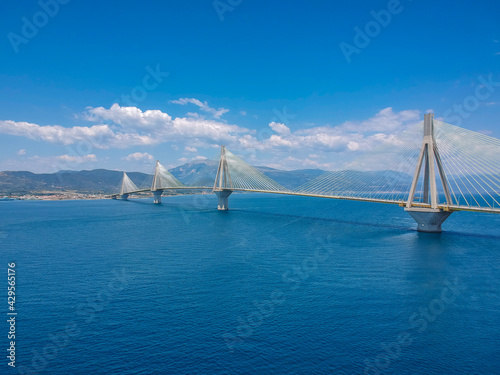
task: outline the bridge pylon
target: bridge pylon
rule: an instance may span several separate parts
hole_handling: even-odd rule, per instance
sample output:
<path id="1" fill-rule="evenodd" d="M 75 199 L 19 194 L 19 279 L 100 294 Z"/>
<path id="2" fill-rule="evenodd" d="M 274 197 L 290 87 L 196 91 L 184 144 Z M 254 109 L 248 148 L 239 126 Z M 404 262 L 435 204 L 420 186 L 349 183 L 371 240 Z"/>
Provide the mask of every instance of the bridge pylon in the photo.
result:
<path id="1" fill-rule="evenodd" d="M 153 204 L 161 204 L 161 198 L 163 191 L 162 189 L 158 189 L 158 181 L 160 164 L 158 159 L 156 162 L 155 172 L 152 184 L 151 191 L 153 192 L 154 200 Z"/>
<path id="2" fill-rule="evenodd" d="M 221 147 L 221 156 L 219 162 L 216 178 L 214 184 L 213 191 L 218 198 L 218 210 L 228 210 L 228 199 L 232 192 L 232 188 L 233 186 L 229 172 L 228 164 L 226 158 L 225 150 L 225 146 L 223 144 Z"/>
<path id="3" fill-rule="evenodd" d="M 452 210 L 446 211 L 439 207 L 439 196 L 436 177 L 436 167 L 440 177 L 447 205 L 453 205 L 450 193 L 450 188 L 448 182 L 442 163 L 439 151 L 434 135 L 434 115 L 430 113 L 425 115 L 424 120 L 424 138 L 408 199 L 405 210 L 411 215 L 418 224 L 418 231 L 423 232 L 432 232 L 434 233 L 442 231 L 441 225 L 451 214 Z M 423 194 L 418 206 L 414 206 L 417 188 L 421 175 L 422 167 L 424 167 L 423 179 Z"/>
<path id="4" fill-rule="evenodd" d="M 123 172 L 122 184 L 121 186 L 120 195 L 122 200 L 128 200 L 129 194 L 133 191 L 138 190 L 137 186 L 135 185 L 125 172 Z"/>

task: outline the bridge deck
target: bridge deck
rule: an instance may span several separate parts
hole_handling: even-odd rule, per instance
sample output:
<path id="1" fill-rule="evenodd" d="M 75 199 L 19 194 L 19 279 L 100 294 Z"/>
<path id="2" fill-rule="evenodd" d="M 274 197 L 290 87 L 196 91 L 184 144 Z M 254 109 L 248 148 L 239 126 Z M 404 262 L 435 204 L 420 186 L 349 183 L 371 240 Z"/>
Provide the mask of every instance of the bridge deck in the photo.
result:
<path id="1" fill-rule="evenodd" d="M 389 200 L 369 198 L 359 197 L 353 197 L 334 195 L 327 195 L 287 191 L 261 190 L 231 188 L 226 190 L 248 192 L 254 192 L 275 194 L 312 197 L 333 199 L 358 201 L 378 203 L 391 204 L 398 205 L 403 207 L 406 206 L 406 201 L 402 200 Z M 440 204 L 439 208 L 446 211 L 464 211 L 500 214 L 500 208 L 464 206 Z M 199 186 L 183 186 L 179 187 L 171 187 L 163 189 L 157 189 L 160 190 L 213 190 L 213 187 Z M 413 207 L 430 208 L 429 204 L 414 202 L 412 205 Z M 132 194 L 146 192 L 152 192 L 151 189 L 143 189 L 130 192 L 127 194 Z M 114 194 L 109 197 L 117 197 L 121 194 Z"/>

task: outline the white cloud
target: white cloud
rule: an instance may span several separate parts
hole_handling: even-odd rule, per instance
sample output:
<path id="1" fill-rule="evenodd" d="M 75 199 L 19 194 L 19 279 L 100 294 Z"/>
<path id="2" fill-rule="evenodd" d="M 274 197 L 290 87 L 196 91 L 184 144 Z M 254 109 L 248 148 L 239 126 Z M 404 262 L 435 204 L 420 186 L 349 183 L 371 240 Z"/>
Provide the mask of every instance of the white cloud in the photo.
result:
<path id="1" fill-rule="evenodd" d="M 406 111 L 396 112 L 390 107 L 380 111 L 370 119 L 359 122 L 346 122 L 338 126 L 321 126 L 298 130 L 293 132 L 284 124 L 272 122 L 269 126 L 276 134 L 267 139 L 260 142 L 253 137 L 248 135 L 240 137 L 239 141 L 242 146 L 263 150 L 283 149 L 298 150 L 328 151 L 333 152 L 356 151 L 362 149 L 368 149 L 379 143 L 388 143 L 397 141 L 391 134 L 400 132 L 419 121 L 419 111 Z"/>
<path id="2" fill-rule="evenodd" d="M 363 132 L 389 132 L 397 130 L 408 124 L 410 122 L 417 122 L 420 118 L 420 112 L 416 110 L 407 110 L 399 112 L 394 112 L 391 106 L 380 111 L 373 117 L 367 120 L 359 122 L 345 122 L 342 127 L 348 131 Z"/>
<path id="3" fill-rule="evenodd" d="M 54 156 L 40 156 L 36 155 L 25 158 L 10 159 L 2 161 L 2 170 L 26 170 L 38 173 L 52 173 L 61 170 L 79 170 L 86 167 L 93 167 L 99 160 L 95 154 L 90 154 L 78 156 L 66 154 L 62 155 Z"/>
<path id="4" fill-rule="evenodd" d="M 202 156 L 199 155 L 192 158 L 188 158 L 184 157 L 178 159 L 178 162 L 182 163 L 182 164 L 190 162 L 196 162 L 208 160 L 208 158 L 203 156 Z"/>
<path id="5" fill-rule="evenodd" d="M 338 125 L 314 126 L 293 131 L 282 123 L 271 122 L 268 129 L 274 133 L 267 139 L 257 139 L 256 131 L 219 121 L 190 117 L 173 117 L 159 110 L 142 111 L 135 107 L 123 107 L 115 104 L 108 109 L 101 107 L 86 109 L 85 118 L 97 124 L 86 127 L 82 126 L 66 127 L 55 125 L 40 125 L 24 122 L 0 121 L 0 133 L 22 136 L 32 139 L 65 145 L 69 148 L 79 149 L 82 142 L 90 154 L 92 147 L 103 149 L 158 145 L 166 142 L 175 150 L 196 153 L 203 148 L 218 148 L 223 143 L 230 149 L 240 153 L 259 165 L 281 164 L 289 166 L 293 161 L 299 166 L 311 166 L 326 167 L 317 160 L 332 160 L 331 152 L 337 153 L 335 159 L 352 152 L 371 149 L 381 144 L 397 144 L 398 139 L 396 135 L 413 124 L 420 122 L 420 112 L 413 110 L 396 112 L 391 107 L 383 109 L 367 120 L 354 122 L 345 122 Z M 134 153 L 126 157 L 132 160 L 153 160 L 152 156 L 146 153 Z M 302 161 L 283 160 L 292 155 Z M 255 159 L 258 152 L 262 155 L 262 160 Z M 190 159 L 180 159 L 181 163 Z"/>
<path id="6" fill-rule="evenodd" d="M 193 98 L 179 98 L 181 99 L 169 101 L 171 102 L 171 103 L 183 105 L 189 104 L 193 104 L 197 106 L 203 111 L 212 114 L 213 118 L 219 119 L 221 116 L 229 111 L 228 109 L 222 108 L 217 109 L 210 107 L 206 101 L 205 102 L 201 102 L 200 100 Z"/>
<path id="7" fill-rule="evenodd" d="M 56 159 L 64 162 L 82 164 L 80 163 L 91 162 L 97 162 L 97 158 L 95 154 L 90 154 L 82 156 L 73 156 L 66 154 L 65 155 L 57 156 Z"/>
<path id="8" fill-rule="evenodd" d="M 303 159 L 290 156 L 277 163 L 271 164 L 269 166 L 274 168 L 281 169 L 289 170 L 301 168 L 302 169 L 322 169 L 327 170 L 332 169 L 336 167 L 336 163 L 321 163 L 316 160 L 312 160 L 308 158 Z"/>
<path id="9" fill-rule="evenodd" d="M 193 112 L 189 112 L 185 115 L 189 117 L 203 120 L 205 117 L 200 115 L 199 113 Z"/>
<path id="10" fill-rule="evenodd" d="M 143 130 L 152 130 L 172 123 L 172 117 L 166 113 L 162 112 L 159 110 L 152 110 L 142 111 L 136 107 L 122 107 L 118 104 L 113 104 L 109 110 L 102 107 L 93 108 L 88 106 L 87 111 L 84 117 L 88 120 L 94 122 L 103 120 L 107 120 L 111 121 L 115 124 L 120 125 L 122 129 Z"/>
<path id="11" fill-rule="evenodd" d="M 131 161 L 153 161 L 154 159 L 154 157 L 150 154 L 145 152 L 145 153 L 136 152 L 136 153 L 129 154 L 129 155 L 121 159 Z"/>
<path id="12" fill-rule="evenodd" d="M 291 132 L 289 128 L 281 124 L 269 123 L 270 128 L 277 133 L 267 139 L 259 141 L 251 135 L 246 134 L 239 138 L 240 147 L 247 150 L 247 159 L 258 165 L 266 165 L 278 168 L 288 169 L 293 168 L 313 168 L 330 169 L 341 168 L 351 156 L 358 151 L 372 150 L 379 147 L 394 146 L 404 146 L 408 144 L 407 136 L 402 141 L 399 134 L 408 129 L 417 129 L 412 126 L 420 122 L 419 111 L 408 111 L 394 112 L 392 108 L 386 108 L 377 113 L 372 117 L 364 121 L 354 122 L 346 122 L 336 126 L 317 126 Z M 256 151 L 266 156 L 267 160 L 258 160 Z M 410 137 L 417 139 L 413 131 Z M 321 163 L 319 159 L 326 161 Z"/>
<path id="13" fill-rule="evenodd" d="M 197 156 L 192 159 L 194 161 L 200 161 L 207 160 L 207 158 L 203 156 Z"/>
<path id="14" fill-rule="evenodd" d="M 79 127 L 79 126 L 68 128 L 56 125 L 52 125 L 42 126 L 35 124 L 25 122 L 5 121 L 0 121 L 0 133 L 18 136 L 23 136 L 32 139 L 67 145 L 75 143 L 79 141 L 89 141 L 96 144 L 99 139 L 107 139 L 115 135 L 107 125 L 97 125 L 89 127 Z"/>
<path id="15" fill-rule="evenodd" d="M 269 125 L 272 130 L 279 134 L 288 135 L 292 132 L 290 130 L 285 124 L 281 123 L 271 122 Z"/>
<path id="16" fill-rule="evenodd" d="M 21 149 L 17 152 L 18 153 L 16 154 L 21 156 L 26 154 L 26 150 L 25 149 Z"/>
<path id="17" fill-rule="evenodd" d="M 234 143 L 237 139 L 239 134 L 252 132 L 247 129 L 214 120 L 207 120 L 195 118 L 178 118 L 172 119 L 169 115 L 158 110 L 142 111 L 135 107 L 121 107 L 115 103 L 109 110 L 102 107 L 88 108 L 84 118 L 90 121 L 97 122 L 108 121 L 112 124 L 102 124 L 85 127 L 80 126 L 68 127 L 57 125 L 40 125 L 26 122 L 0 121 L 0 133 L 25 137 L 31 139 L 66 145 L 81 144 L 101 149 L 154 145 L 167 142 L 180 142 L 191 140 L 195 144 L 205 145 L 207 143 Z"/>

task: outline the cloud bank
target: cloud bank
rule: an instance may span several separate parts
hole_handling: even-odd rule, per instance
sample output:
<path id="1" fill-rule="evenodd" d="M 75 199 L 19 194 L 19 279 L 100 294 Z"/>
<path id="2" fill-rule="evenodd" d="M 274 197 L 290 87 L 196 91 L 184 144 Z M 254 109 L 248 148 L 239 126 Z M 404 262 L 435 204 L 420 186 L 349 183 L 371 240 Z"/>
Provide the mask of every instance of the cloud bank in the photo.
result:
<path id="1" fill-rule="evenodd" d="M 181 104 L 195 103 L 202 111 L 213 113 L 214 120 L 201 117 L 173 117 L 159 110 L 142 110 L 136 107 L 123 107 L 115 103 L 110 108 L 98 107 L 88 107 L 81 118 L 89 122 L 89 126 L 78 126 L 44 125 L 6 120 L 0 122 L 0 133 L 61 145 L 89 145 L 96 149 L 122 149 L 169 144 L 176 149 L 182 148 L 185 152 L 197 152 L 201 149 L 212 149 L 222 144 L 235 150 L 239 150 L 255 159 L 255 153 L 260 152 L 264 159 L 281 166 L 292 164 L 296 166 L 325 167 L 330 165 L 324 161 L 329 153 L 347 153 L 354 151 L 370 149 L 382 143 L 396 142 L 395 134 L 420 121 L 420 112 L 415 110 L 395 111 L 390 107 L 381 110 L 369 119 L 357 122 L 349 121 L 336 125 L 311 126 L 293 131 L 288 125 L 277 122 L 269 122 L 267 135 L 261 138 L 255 130 L 224 122 L 216 119 L 228 111 L 223 108 L 216 110 L 196 99 L 182 98 L 175 102 Z M 129 161 L 154 160 L 153 156 L 147 153 L 134 152 L 121 159 Z M 67 162 L 79 162 L 68 158 Z"/>

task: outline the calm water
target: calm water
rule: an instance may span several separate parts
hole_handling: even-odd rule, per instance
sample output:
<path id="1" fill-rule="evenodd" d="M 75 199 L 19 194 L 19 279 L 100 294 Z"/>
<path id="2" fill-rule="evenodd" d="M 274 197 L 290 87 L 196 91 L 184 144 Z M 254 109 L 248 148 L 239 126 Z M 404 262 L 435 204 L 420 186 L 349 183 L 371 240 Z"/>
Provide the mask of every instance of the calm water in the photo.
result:
<path id="1" fill-rule="evenodd" d="M 230 197 L 230 212 L 217 212 L 215 196 L 164 197 L 164 205 L 154 206 L 151 200 L 122 201 L 0 202 L 0 245 L 5 293 L 1 314 L 7 314 L 7 262 L 16 261 L 17 290 L 16 361 L 20 373 L 67 374 L 490 374 L 500 374 L 500 355 L 500 215 L 454 213 L 444 225 L 445 232 L 439 235 L 417 233 L 412 219 L 398 206 L 297 197 L 236 194 Z M 8 325 L 5 321 L 0 343 L 6 354 Z M 16 373 L 4 359 L 0 366 L 0 374 Z"/>

